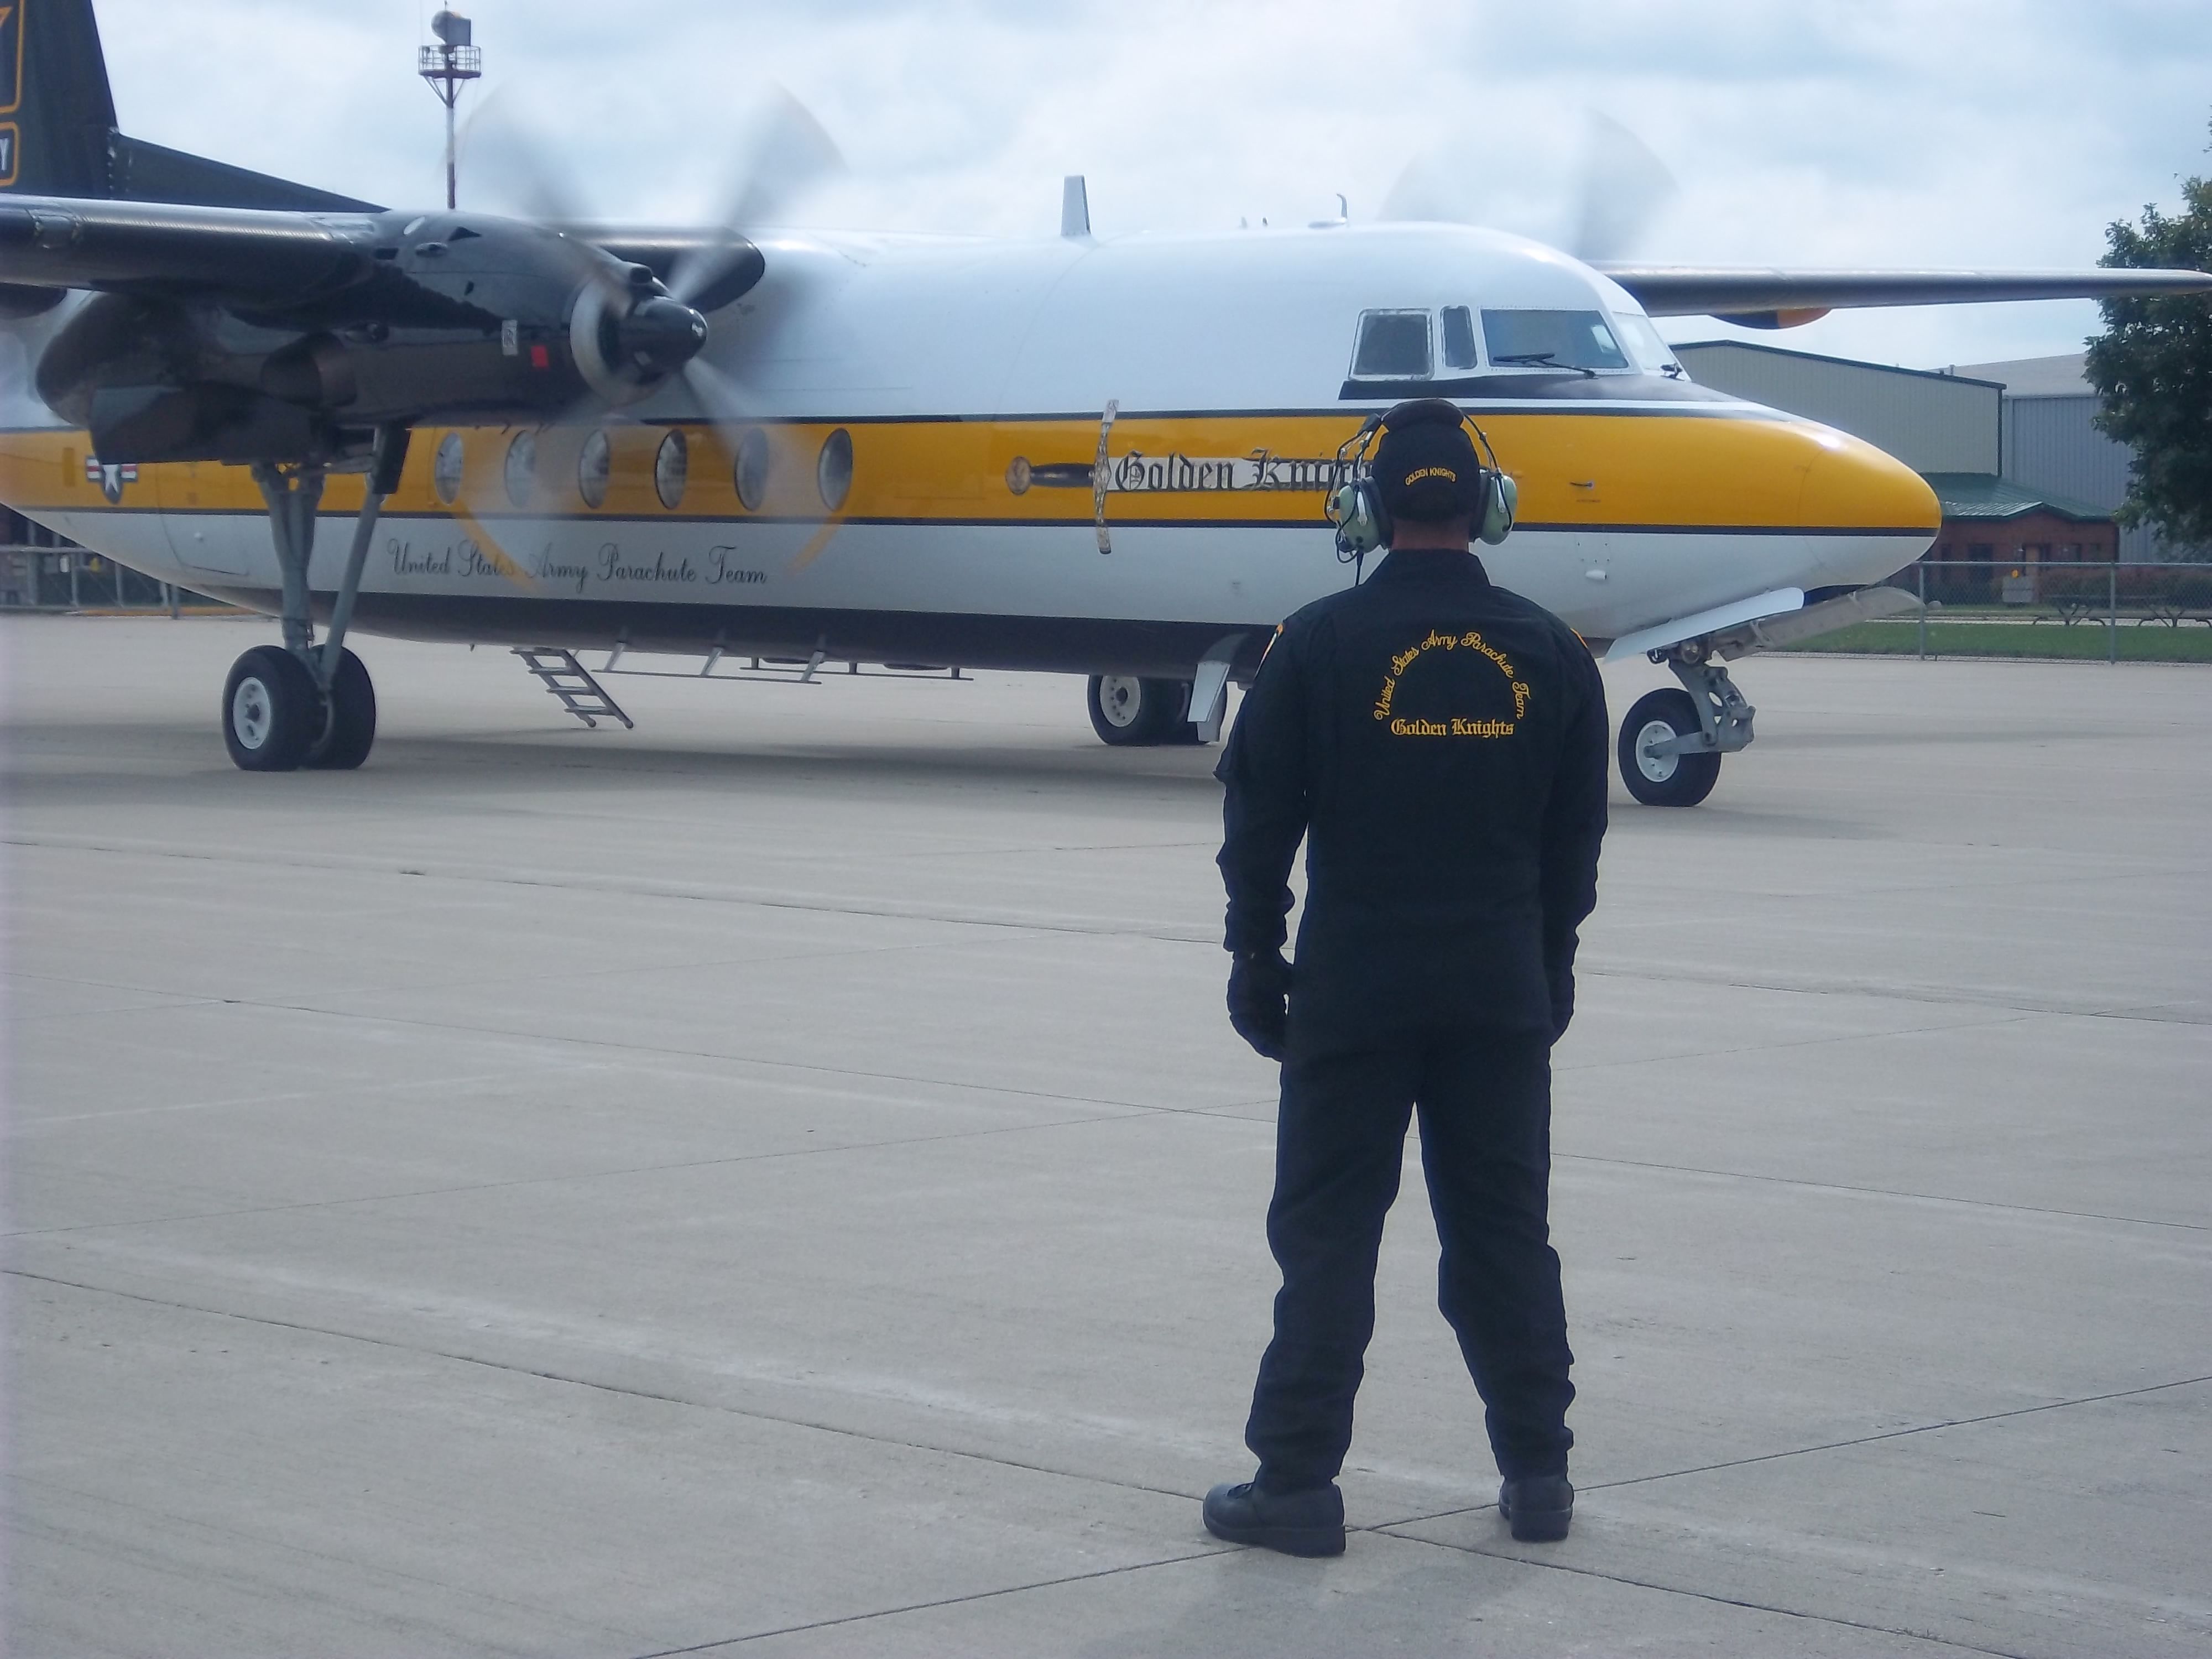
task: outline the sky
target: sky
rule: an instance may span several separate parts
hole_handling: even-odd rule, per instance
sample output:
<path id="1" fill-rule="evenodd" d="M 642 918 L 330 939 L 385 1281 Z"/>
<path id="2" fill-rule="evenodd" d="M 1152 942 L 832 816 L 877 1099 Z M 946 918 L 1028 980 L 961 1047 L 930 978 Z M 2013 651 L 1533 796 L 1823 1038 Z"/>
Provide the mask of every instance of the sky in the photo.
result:
<path id="1" fill-rule="evenodd" d="M 1571 244 L 1598 117 L 1631 131 L 1674 181 L 1669 195 L 1615 157 L 1598 173 L 1646 222 L 1627 253 L 1650 261 L 1786 265 L 2035 267 L 2093 265 L 2111 221 L 2179 204 L 2181 178 L 2212 172 L 2212 0 L 1117 0 L 1111 6 L 1038 0 L 465 0 L 487 69 L 462 111 L 491 101 L 463 157 L 462 202 L 504 206 L 516 198 L 499 149 L 528 131 L 577 208 L 601 216 L 696 222 L 726 201 L 756 112 L 779 86 L 798 98 L 836 141 L 848 171 L 787 216 L 796 223 L 1005 236 L 1054 234 L 1064 173 L 1086 174 L 1094 231 L 1103 236 L 1334 217 L 1340 192 L 1358 221 L 1394 203 Z M 442 112 L 413 71 L 433 0 L 96 0 L 122 127 L 134 136 L 396 206 L 442 202 Z M 2045 303 L 1848 312 L 1783 334 L 1753 334 L 1698 318 L 1664 325 L 1674 340 L 1731 337 L 1920 368 L 2075 351 L 2099 325 L 2093 304 Z"/>

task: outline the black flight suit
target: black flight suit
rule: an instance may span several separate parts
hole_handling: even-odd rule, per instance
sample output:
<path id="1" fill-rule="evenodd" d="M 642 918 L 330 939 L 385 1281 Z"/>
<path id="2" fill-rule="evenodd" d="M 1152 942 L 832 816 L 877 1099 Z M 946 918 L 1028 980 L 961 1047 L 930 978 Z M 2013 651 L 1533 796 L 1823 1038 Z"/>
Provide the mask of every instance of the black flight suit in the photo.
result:
<path id="1" fill-rule="evenodd" d="M 1374 1321 L 1374 1274 L 1385 1215 L 1397 1193 L 1410 1109 L 1419 1108 L 1424 1166 L 1442 1248 L 1438 1297 L 1482 1397 L 1499 1470 L 1509 1480 L 1564 1471 L 1571 1439 L 1564 1418 L 1572 1395 L 1558 1257 L 1548 1242 L 1550 1046 L 1568 1024 L 1578 927 L 1593 908 L 1607 785 L 1607 721 L 1596 664 L 1577 635 L 1548 611 L 1492 584 L 1474 555 L 1426 550 L 1392 552 L 1367 582 L 1304 607 L 1279 632 L 1243 704 L 1216 775 L 1224 784 L 1227 947 L 1238 955 L 1279 948 L 1292 899 L 1286 881 L 1300 838 L 1308 840 L 1308 888 L 1291 985 L 1269 1241 L 1284 1277 L 1247 1431 L 1262 1488 L 1285 1492 L 1334 1480 L 1351 1441 L 1353 1404 Z"/>

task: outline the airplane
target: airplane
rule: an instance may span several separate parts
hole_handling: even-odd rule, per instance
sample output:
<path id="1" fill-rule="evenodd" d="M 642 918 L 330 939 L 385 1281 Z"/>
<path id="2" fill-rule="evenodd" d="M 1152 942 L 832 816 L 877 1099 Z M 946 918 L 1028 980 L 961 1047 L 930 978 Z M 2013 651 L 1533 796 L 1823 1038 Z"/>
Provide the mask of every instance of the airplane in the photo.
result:
<path id="1" fill-rule="evenodd" d="M 1694 805 L 1754 727 L 1728 661 L 1913 604 L 1883 581 L 1931 544 L 1941 514 L 1921 477 L 1859 439 L 1692 383 L 1650 319 L 1693 313 L 1780 328 L 1842 307 L 2212 292 L 2203 272 L 1789 270 L 1593 264 L 1527 239 L 1454 223 L 1376 223 L 1098 237 L 1080 179 L 1066 181 L 1060 234 L 1028 240 L 560 222 L 440 208 L 390 210 L 127 138 L 118 131 L 90 0 L 0 0 L 0 354 L 21 354 L 0 384 L 0 500 L 32 520 L 146 574 L 282 618 L 283 642 L 240 655 L 220 705 L 228 752 L 246 770 L 359 767 L 374 741 L 375 695 L 352 634 L 508 645 L 585 720 L 624 716 L 576 651 L 678 653 L 813 678 L 824 666 L 1048 671 L 1086 677 L 1091 723 L 1114 745 L 1212 740 L 1284 616 L 1351 580 L 1323 506 L 1358 464 L 1345 448 L 1364 419 L 1409 397 L 1448 397 L 1479 422 L 1518 489 L 1518 522 L 1483 556 L 1494 579 L 1558 612 L 1607 660 L 1647 653 L 1678 678 L 1626 712 L 1616 746 L 1625 787 L 1647 805 Z"/>

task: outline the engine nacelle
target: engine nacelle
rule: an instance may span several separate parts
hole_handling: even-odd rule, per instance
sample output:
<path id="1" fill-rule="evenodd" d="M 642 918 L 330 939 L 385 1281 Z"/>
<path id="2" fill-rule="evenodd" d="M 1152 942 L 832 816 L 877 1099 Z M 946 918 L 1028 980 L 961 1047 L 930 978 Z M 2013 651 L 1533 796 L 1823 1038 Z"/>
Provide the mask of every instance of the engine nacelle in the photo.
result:
<path id="1" fill-rule="evenodd" d="M 37 365 L 36 388 L 57 415 L 90 430 L 95 452 L 106 462 L 326 460 L 362 447 L 373 428 L 464 418 L 528 422 L 550 421 L 579 406 L 625 405 L 656 390 L 706 343 L 706 317 L 672 295 L 653 269 L 547 227 L 472 216 L 388 215 L 349 222 L 335 242 L 353 264 L 319 282 L 313 295 L 99 293 L 58 330 Z M 758 276 L 759 254 L 741 242 L 745 286 Z M 684 255 L 651 244 L 666 264 Z"/>

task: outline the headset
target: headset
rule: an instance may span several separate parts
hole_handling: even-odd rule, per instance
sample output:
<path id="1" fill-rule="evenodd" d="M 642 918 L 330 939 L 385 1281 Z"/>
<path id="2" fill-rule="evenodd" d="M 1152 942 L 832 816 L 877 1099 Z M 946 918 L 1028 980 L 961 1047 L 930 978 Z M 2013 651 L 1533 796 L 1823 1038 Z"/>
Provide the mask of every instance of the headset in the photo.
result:
<path id="1" fill-rule="evenodd" d="M 1365 555 L 1390 540 L 1393 523 L 1369 469 L 1374 452 L 1392 416 L 1407 406 L 1402 404 L 1384 413 L 1370 416 L 1337 452 L 1335 476 L 1343 480 L 1328 495 L 1325 512 L 1335 532 L 1339 561 L 1363 566 Z M 1474 478 L 1461 486 L 1462 499 L 1480 540 L 1494 546 L 1504 541 L 1513 528 L 1517 507 L 1517 484 L 1504 470 L 1486 434 L 1467 413 L 1454 409 L 1478 449 L 1478 465 Z"/>

